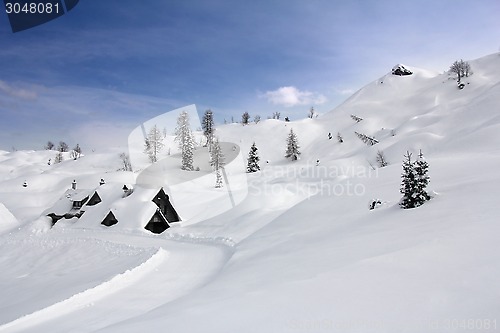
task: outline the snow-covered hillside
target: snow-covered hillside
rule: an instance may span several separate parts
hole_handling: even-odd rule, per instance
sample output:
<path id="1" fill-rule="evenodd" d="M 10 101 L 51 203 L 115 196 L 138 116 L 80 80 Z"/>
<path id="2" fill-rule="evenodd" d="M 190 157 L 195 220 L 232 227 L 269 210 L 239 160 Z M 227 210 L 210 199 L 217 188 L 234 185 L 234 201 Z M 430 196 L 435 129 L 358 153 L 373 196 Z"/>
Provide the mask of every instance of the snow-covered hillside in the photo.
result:
<path id="1" fill-rule="evenodd" d="M 297 121 L 267 120 L 245 126 L 234 124 L 219 126 L 216 132 L 228 157 L 225 187 L 214 189 L 215 177 L 208 167 L 206 148 L 198 148 L 195 159 L 201 171 L 180 171 L 176 151 L 150 168 L 144 162 L 132 172 L 119 171 L 121 164 L 118 154 L 88 154 L 79 159 L 48 165 L 55 152 L 43 151 L 0 152 L 0 285 L 0 332 L 95 332 L 136 332 L 140 331 L 213 332 L 445 332 L 500 329 L 500 253 L 498 243 L 500 213 L 496 209 L 500 178 L 500 53 L 469 61 L 474 74 L 464 79 L 465 87 L 459 90 L 453 76 L 406 66 L 414 75 L 396 76 L 389 73 L 365 86 L 331 112 L 317 118 Z M 60 201 L 75 179 L 79 188 L 98 189 L 101 177 L 109 188 L 132 184 L 141 193 L 140 186 L 163 186 L 182 219 L 160 234 L 150 233 L 137 219 L 123 218 L 109 228 L 89 218 L 61 220 L 53 226 L 45 213 Z M 404 210 L 398 207 L 402 157 L 407 150 L 416 155 L 421 149 L 430 166 L 432 199 L 419 208 Z M 302 154 L 295 163 L 283 158 L 290 128 L 297 134 Z M 254 141 L 261 157 L 261 172 L 244 174 L 245 157 Z M 375 155 L 382 151 L 390 165 L 378 169 Z M 133 194 L 117 204 L 134 211 Z M 369 147 L 354 132 L 374 138 L 379 143 Z M 371 211 L 368 205 L 375 198 L 383 204 Z M 362 118 L 358 123 L 350 115 Z"/>

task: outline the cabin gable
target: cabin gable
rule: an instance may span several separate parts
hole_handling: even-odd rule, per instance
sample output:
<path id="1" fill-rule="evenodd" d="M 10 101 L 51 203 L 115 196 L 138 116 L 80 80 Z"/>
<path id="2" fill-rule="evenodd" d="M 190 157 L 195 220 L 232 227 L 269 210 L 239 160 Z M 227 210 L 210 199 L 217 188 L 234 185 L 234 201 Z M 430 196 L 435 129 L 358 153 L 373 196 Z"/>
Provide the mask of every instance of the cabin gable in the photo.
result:
<path id="1" fill-rule="evenodd" d="M 156 210 L 156 211 L 153 215 L 148 223 L 144 228 L 156 234 L 159 234 L 163 232 L 170 227 L 163 214 L 158 210 Z"/>
<path id="2" fill-rule="evenodd" d="M 110 211 L 101 223 L 101 224 L 106 226 L 109 227 L 118 223 L 118 221 L 113 213 Z"/>
<path id="3" fill-rule="evenodd" d="M 97 204 L 101 202 L 103 202 L 102 201 L 99 195 L 96 191 L 88 201 L 87 204 L 87 206 L 92 206 Z"/>
<path id="4" fill-rule="evenodd" d="M 169 196 L 165 193 L 163 189 L 160 189 L 158 193 L 155 196 L 152 201 L 156 204 L 158 208 L 165 217 L 168 222 L 176 222 L 180 221 L 179 215 L 177 213 L 172 205 L 169 200 Z"/>

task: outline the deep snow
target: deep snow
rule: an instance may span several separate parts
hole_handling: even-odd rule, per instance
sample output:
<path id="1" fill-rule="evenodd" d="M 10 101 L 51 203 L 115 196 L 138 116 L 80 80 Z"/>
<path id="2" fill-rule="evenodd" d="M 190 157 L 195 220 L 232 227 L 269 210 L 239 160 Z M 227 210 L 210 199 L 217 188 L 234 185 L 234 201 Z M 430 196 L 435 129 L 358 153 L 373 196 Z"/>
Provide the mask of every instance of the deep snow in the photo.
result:
<path id="1" fill-rule="evenodd" d="M 495 331 L 500 323 L 500 254 L 498 250 L 499 214 L 497 210 L 500 156 L 500 53 L 470 61 L 474 74 L 464 80 L 465 88 L 460 90 L 451 76 L 404 65 L 415 74 L 408 76 L 385 75 L 362 88 L 336 109 L 318 118 L 291 122 L 268 120 L 246 126 L 231 124 L 216 128 L 228 156 L 227 181 L 223 189 L 214 189 L 215 178 L 203 161 L 208 154 L 202 147 L 196 151 L 201 171 L 188 173 L 178 170 L 176 150 L 154 167 L 148 167 L 143 156 L 133 153 L 134 172 L 121 172 L 118 154 L 88 154 L 77 161 L 69 160 L 55 166 L 46 163 L 56 153 L 46 151 L 0 152 L 0 293 L 2 301 L 0 332 L 92 332 L 135 332 L 139 331 L 208 332 L 450 332 L 478 330 Z M 53 226 L 42 213 L 55 204 L 76 178 L 80 188 L 95 188 L 102 177 L 110 185 L 149 183 L 150 176 L 165 186 L 183 220 L 160 235 L 153 235 L 133 221 L 123 221 L 110 228 L 73 219 Z M 398 207 L 402 155 L 408 150 L 416 154 L 421 148 L 430 165 L 432 200 L 419 208 L 404 211 Z M 283 157 L 290 127 L 297 133 L 302 152 L 300 160 L 292 163 Z M 254 174 L 244 174 L 245 157 L 254 141 L 259 149 L 262 170 Z M 381 143 L 368 147 L 355 135 L 355 131 L 375 137 Z M 386 168 L 376 168 L 376 151 L 382 150 L 390 163 Z M 371 211 L 367 206 L 372 199 L 380 199 L 384 204 Z M 353 121 L 351 114 L 364 118 L 360 123 Z M 336 142 L 337 131 L 343 136 L 344 143 Z"/>

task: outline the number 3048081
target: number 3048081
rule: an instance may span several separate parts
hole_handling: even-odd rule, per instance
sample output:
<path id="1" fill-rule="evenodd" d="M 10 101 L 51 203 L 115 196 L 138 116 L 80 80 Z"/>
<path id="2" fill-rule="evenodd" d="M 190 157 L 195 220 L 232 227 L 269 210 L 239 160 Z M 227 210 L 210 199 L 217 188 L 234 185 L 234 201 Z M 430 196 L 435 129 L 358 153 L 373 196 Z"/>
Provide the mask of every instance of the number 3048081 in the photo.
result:
<path id="1" fill-rule="evenodd" d="M 32 2 L 34 3 L 26 3 L 22 4 L 18 3 L 5 3 L 6 9 L 6 14 L 18 14 L 22 13 L 27 14 L 50 14 L 54 13 L 59 14 L 59 4 L 57 3 L 53 4 L 49 2 L 47 3 L 40 2 L 38 3 Z"/>

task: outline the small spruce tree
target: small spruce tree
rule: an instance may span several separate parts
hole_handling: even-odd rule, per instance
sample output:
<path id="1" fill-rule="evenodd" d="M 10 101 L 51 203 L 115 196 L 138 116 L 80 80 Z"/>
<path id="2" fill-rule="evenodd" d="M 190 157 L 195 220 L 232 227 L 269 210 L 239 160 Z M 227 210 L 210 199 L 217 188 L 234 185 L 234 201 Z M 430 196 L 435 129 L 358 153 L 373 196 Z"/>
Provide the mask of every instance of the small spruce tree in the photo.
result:
<path id="1" fill-rule="evenodd" d="M 426 191 L 426 188 L 429 182 L 428 169 L 428 165 L 420 151 L 419 157 L 416 161 L 412 161 L 411 158 L 412 154 L 407 151 L 402 167 L 403 167 L 402 180 L 400 191 L 403 196 L 400 202 L 400 206 L 405 209 L 419 207 L 431 198 Z"/>
<path id="2" fill-rule="evenodd" d="M 297 136 L 293 131 L 293 129 L 290 129 L 290 132 L 287 139 L 287 148 L 285 153 L 285 157 L 287 158 L 291 158 L 292 162 L 298 159 L 298 156 L 302 153 L 299 151 L 300 145 L 299 147 Z"/>
<path id="3" fill-rule="evenodd" d="M 205 111 L 202 121 L 202 125 L 203 133 L 205 136 L 207 140 L 207 144 L 204 146 L 210 146 L 212 143 L 215 129 L 214 125 L 213 112 L 209 109 Z"/>
<path id="4" fill-rule="evenodd" d="M 222 173 L 221 169 L 224 167 L 225 163 L 225 158 L 220 145 L 218 138 L 216 138 L 213 143 L 212 145 L 211 154 L 211 159 L 210 163 L 216 174 L 216 179 L 215 188 L 220 188 L 223 186 Z"/>
<path id="5" fill-rule="evenodd" d="M 189 116 L 186 111 L 182 111 L 177 120 L 177 126 L 175 130 L 176 135 L 175 139 L 178 143 L 179 148 L 181 151 L 181 170 L 194 171 L 193 162 L 193 157 L 194 153 L 195 143 L 190 126 L 189 121 Z"/>
<path id="6" fill-rule="evenodd" d="M 82 151 L 82 150 L 78 143 L 73 149 L 70 154 L 70 157 L 76 160 L 81 157 Z"/>
<path id="7" fill-rule="evenodd" d="M 308 118 L 312 119 L 314 117 L 315 113 L 315 111 L 313 107 L 311 107 L 308 114 Z"/>
<path id="8" fill-rule="evenodd" d="M 355 133 L 361 141 L 362 141 L 366 144 L 370 146 L 374 145 L 380 142 L 378 140 L 374 138 L 361 133 L 359 133 L 355 131 Z"/>
<path id="9" fill-rule="evenodd" d="M 411 208 L 415 208 L 415 202 L 413 196 L 415 192 L 416 179 L 415 174 L 414 166 L 414 162 L 411 160 L 412 154 L 407 151 L 406 155 L 404 155 L 403 165 L 402 163 L 403 172 L 401 176 L 402 180 L 400 191 L 400 193 L 404 195 L 400 201 L 400 206 L 405 209 Z"/>
<path id="10" fill-rule="evenodd" d="M 383 151 L 378 150 L 377 152 L 376 159 L 377 163 L 380 168 L 385 167 L 389 164 L 388 163 L 384 153 L 383 152 Z"/>
<path id="11" fill-rule="evenodd" d="M 154 163 L 158 161 L 158 156 L 160 152 L 164 146 L 163 141 L 163 135 L 155 124 L 150 130 L 146 139 L 145 140 L 145 148 L 144 153 L 148 155 L 150 162 Z"/>
<path id="12" fill-rule="evenodd" d="M 426 190 L 429 183 L 430 178 L 428 174 L 428 170 L 429 166 L 427 162 L 424 158 L 422 153 L 420 149 L 418 158 L 415 163 L 415 168 L 414 166 L 416 180 L 415 193 L 415 199 L 418 207 L 430 199 L 430 197 Z"/>
<path id="13" fill-rule="evenodd" d="M 351 117 L 352 119 L 358 123 L 362 121 L 364 119 L 362 118 L 352 114 Z"/>
<path id="14" fill-rule="evenodd" d="M 56 154 L 54 161 L 55 164 L 60 163 L 64 160 L 64 159 L 63 155 L 61 151 L 58 151 Z"/>
<path id="15" fill-rule="evenodd" d="M 248 157 L 247 170 L 248 173 L 251 173 L 259 171 L 260 169 L 259 163 L 260 159 L 258 155 L 258 149 L 256 145 L 254 141 L 250 149 Z"/>

